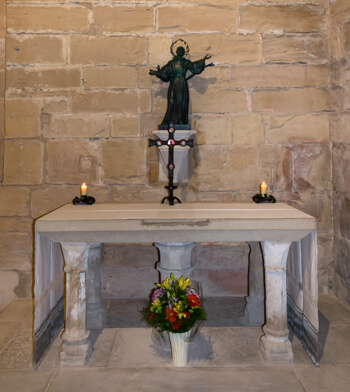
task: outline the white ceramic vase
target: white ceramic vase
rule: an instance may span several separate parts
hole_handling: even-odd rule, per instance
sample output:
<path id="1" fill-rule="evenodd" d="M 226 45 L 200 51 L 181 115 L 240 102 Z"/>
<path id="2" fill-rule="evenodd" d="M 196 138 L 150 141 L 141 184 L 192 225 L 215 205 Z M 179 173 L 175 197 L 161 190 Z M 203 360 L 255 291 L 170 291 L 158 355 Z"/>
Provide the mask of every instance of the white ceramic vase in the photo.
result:
<path id="1" fill-rule="evenodd" d="M 169 332 L 169 336 L 171 347 L 173 361 L 173 365 L 179 367 L 186 366 L 187 362 L 188 352 L 189 340 L 191 335 L 191 331 L 183 333 L 177 333 Z"/>

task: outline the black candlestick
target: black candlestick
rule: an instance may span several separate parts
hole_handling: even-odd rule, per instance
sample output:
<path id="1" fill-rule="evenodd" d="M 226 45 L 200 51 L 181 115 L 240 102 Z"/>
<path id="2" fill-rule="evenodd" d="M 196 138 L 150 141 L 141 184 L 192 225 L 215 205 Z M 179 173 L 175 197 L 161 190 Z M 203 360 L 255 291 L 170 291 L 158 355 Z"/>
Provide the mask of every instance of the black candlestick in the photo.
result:
<path id="1" fill-rule="evenodd" d="M 253 196 L 253 201 L 256 203 L 276 203 L 276 198 L 275 200 L 274 196 L 265 194 L 257 194 Z"/>
<path id="2" fill-rule="evenodd" d="M 84 195 L 80 197 L 82 198 L 75 197 L 73 200 L 73 204 L 75 205 L 80 204 L 86 204 L 91 205 L 95 203 L 95 198 L 91 196 Z"/>

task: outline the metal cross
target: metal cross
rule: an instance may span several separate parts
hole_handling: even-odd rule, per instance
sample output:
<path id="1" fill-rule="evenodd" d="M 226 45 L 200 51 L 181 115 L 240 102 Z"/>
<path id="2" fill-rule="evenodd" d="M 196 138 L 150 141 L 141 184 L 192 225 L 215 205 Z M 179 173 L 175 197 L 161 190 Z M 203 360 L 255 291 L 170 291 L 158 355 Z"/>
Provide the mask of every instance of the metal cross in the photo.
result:
<path id="1" fill-rule="evenodd" d="M 187 140 L 183 139 L 179 140 L 175 140 L 175 124 L 170 123 L 168 127 L 168 140 L 155 139 L 149 139 L 149 147 L 155 146 L 158 148 L 162 146 L 168 146 L 168 163 L 167 167 L 168 171 L 168 185 L 164 187 L 168 190 L 168 196 L 164 197 L 161 201 L 162 204 L 167 200 L 169 201 L 169 205 L 174 205 L 175 201 L 181 204 L 181 200 L 177 197 L 173 195 L 173 191 L 178 187 L 173 183 L 175 166 L 174 161 L 174 147 L 176 146 L 187 147 L 185 146 L 194 147 L 193 139 Z"/>

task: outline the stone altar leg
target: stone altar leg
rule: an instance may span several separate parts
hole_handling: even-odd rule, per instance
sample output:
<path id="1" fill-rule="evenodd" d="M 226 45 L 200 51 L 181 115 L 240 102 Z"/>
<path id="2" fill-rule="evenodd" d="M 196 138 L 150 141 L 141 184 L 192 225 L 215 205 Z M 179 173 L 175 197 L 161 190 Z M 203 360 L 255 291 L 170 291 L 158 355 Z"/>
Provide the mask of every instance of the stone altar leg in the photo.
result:
<path id="1" fill-rule="evenodd" d="M 100 243 L 92 243 L 89 248 L 89 252 L 87 268 L 86 275 L 86 291 L 87 313 L 87 328 L 92 329 L 102 329 L 103 327 L 104 310 L 102 305 L 101 294 L 101 271 L 102 251 L 103 245 Z"/>
<path id="2" fill-rule="evenodd" d="M 249 295 L 244 299 L 246 300 L 245 313 L 242 320 L 245 324 L 252 325 L 258 325 L 260 326 L 264 324 L 265 317 L 264 296 L 264 271 L 263 262 L 260 245 L 258 242 L 249 242 L 248 244 L 250 248 L 249 259 L 249 270 L 248 274 L 249 280 L 248 289 Z"/>
<path id="3" fill-rule="evenodd" d="M 158 249 L 160 253 L 160 264 L 158 270 L 161 274 L 161 280 L 166 279 L 172 271 L 175 278 L 180 278 L 182 274 L 184 278 L 188 278 L 193 269 L 191 262 L 191 256 L 192 250 L 195 246 L 195 242 L 187 242 L 183 243 L 155 243 L 155 245 Z"/>
<path id="4" fill-rule="evenodd" d="M 62 365 L 70 365 L 77 366 L 86 364 L 92 352 L 90 340 L 88 340 L 89 332 L 86 328 L 86 297 L 85 293 L 86 275 L 86 270 L 89 248 L 89 244 L 81 243 L 61 243 L 65 261 L 65 265 L 64 270 L 66 274 L 65 323 L 65 330 L 63 334 L 63 342 L 61 347 L 60 358 Z"/>
<path id="5" fill-rule="evenodd" d="M 293 363 L 294 358 L 291 343 L 288 338 L 289 334 L 287 323 L 287 304 L 286 281 L 286 264 L 290 243 L 266 242 L 262 242 L 262 248 L 264 257 L 265 269 L 266 322 L 263 328 L 264 336 L 262 336 L 260 343 L 260 350 L 267 364 L 288 364 Z"/>

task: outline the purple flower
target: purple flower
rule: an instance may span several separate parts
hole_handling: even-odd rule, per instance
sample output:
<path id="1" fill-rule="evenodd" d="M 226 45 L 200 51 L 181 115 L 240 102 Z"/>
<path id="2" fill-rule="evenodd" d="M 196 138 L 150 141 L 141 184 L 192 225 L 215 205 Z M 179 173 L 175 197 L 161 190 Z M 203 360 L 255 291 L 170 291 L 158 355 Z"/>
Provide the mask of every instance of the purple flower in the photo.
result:
<path id="1" fill-rule="evenodd" d="M 164 291 L 160 288 L 158 288 L 153 292 L 152 297 L 152 302 L 153 302 L 160 297 L 162 297 L 164 295 Z"/>
<path id="2" fill-rule="evenodd" d="M 193 288 L 190 287 L 186 289 L 187 296 L 188 295 L 193 295 L 197 297 L 199 300 L 199 295 L 197 293 Z"/>

